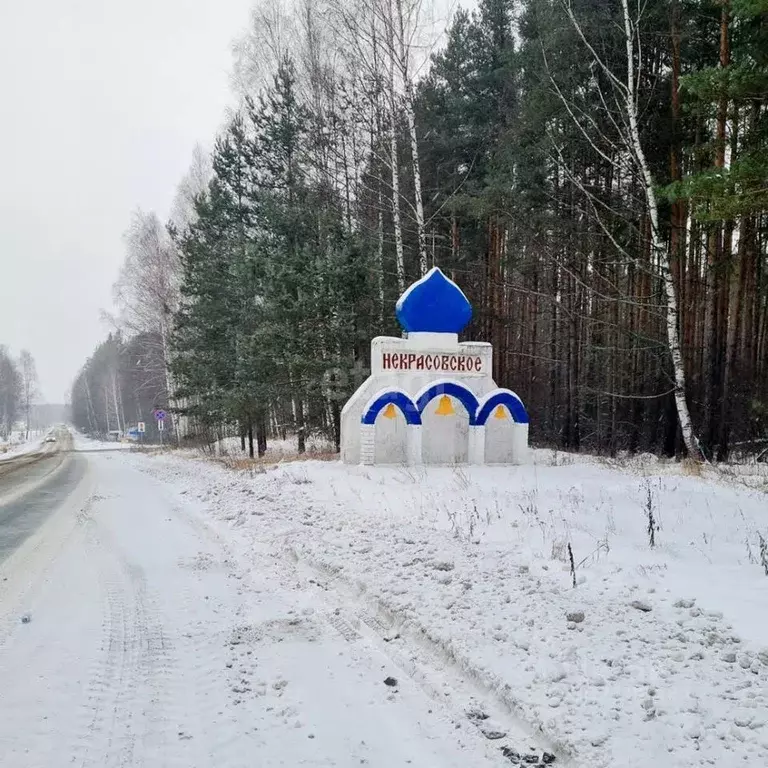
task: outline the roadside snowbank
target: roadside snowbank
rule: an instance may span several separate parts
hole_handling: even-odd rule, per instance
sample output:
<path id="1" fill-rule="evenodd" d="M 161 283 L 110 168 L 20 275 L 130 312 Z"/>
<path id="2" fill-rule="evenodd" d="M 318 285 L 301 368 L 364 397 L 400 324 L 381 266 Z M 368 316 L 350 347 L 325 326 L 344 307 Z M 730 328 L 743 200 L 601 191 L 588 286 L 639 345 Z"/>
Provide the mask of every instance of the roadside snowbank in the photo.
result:
<path id="1" fill-rule="evenodd" d="M 768 580 L 760 563 L 760 535 L 768 539 L 768 498 L 764 493 L 703 478 L 683 476 L 649 458 L 624 469 L 536 451 L 536 465 L 521 467 L 423 468 L 415 469 L 355 467 L 319 462 L 293 463 L 258 474 L 234 473 L 208 463 L 169 456 L 128 458 L 139 466 L 206 503 L 233 540 L 253 550 L 283 549 L 306 563 L 332 589 L 344 590 L 395 622 L 404 637 L 417 638 L 460 669 L 580 765 L 647 768 L 651 766 L 768 765 Z M 578 586 L 573 589 L 567 545 L 572 548 Z M 649 527 L 654 528 L 655 548 L 649 546 Z"/>
<path id="2" fill-rule="evenodd" d="M 136 444 L 128 442 L 106 441 L 89 437 L 73 429 L 71 431 L 73 439 L 74 449 L 77 451 L 128 451 Z"/>
<path id="3" fill-rule="evenodd" d="M 225 437 L 211 444 L 210 453 L 217 456 L 237 458 L 243 458 L 248 457 L 246 440 L 246 450 L 242 449 L 241 437 Z M 289 439 L 281 440 L 270 440 L 265 458 L 271 461 L 277 461 L 286 457 L 295 457 L 297 453 L 297 440 L 295 436 Z M 313 455 L 328 454 L 333 454 L 335 450 L 333 444 L 321 436 L 309 435 L 305 441 L 306 452 L 310 459 Z M 188 448 L 183 450 L 183 454 L 202 456 L 206 454 L 199 448 Z"/>
<path id="4" fill-rule="evenodd" d="M 24 441 L 23 433 L 17 433 L 11 436 L 10 442 L 0 442 L 0 461 L 33 452 L 40 449 L 43 437 L 45 433 L 41 431 L 31 432 L 29 440 Z"/>

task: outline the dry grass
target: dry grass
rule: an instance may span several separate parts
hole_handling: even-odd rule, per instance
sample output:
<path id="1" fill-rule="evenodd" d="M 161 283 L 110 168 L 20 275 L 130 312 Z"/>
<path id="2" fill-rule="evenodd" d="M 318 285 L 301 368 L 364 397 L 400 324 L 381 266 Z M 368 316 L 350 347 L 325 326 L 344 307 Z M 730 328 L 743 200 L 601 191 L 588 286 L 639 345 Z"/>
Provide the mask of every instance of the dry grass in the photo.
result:
<path id="1" fill-rule="evenodd" d="M 313 452 L 304 454 L 294 453 L 281 453 L 277 455 L 266 455 L 262 457 L 243 457 L 225 456 L 216 458 L 212 456 L 208 459 L 233 470 L 240 471 L 250 470 L 255 471 L 262 471 L 280 465 L 310 460 L 323 461 L 338 461 L 339 455 L 334 452 Z"/>
<path id="2" fill-rule="evenodd" d="M 682 459 L 680 463 L 681 473 L 685 476 L 698 477 L 702 477 L 702 470 L 703 466 L 702 462 L 697 461 L 689 457 L 687 457 Z"/>
<path id="3" fill-rule="evenodd" d="M 134 453 L 139 453 L 150 456 L 165 455 L 173 453 L 176 449 L 172 446 L 148 446 L 132 445 L 127 451 Z"/>
<path id="4" fill-rule="evenodd" d="M 188 449 L 182 449 L 182 454 L 189 458 L 210 462 L 234 471 L 249 471 L 253 473 L 260 473 L 278 466 L 311 460 L 331 462 L 339 460 L 339 454 L 331 450 L 309 450 L 303 454 L 293 451 L 277 450 L 269 451 L 265 456 L 252 458 L 238 454 L 225 454 L 217 456 L 208 451 Z M 176 453 L 178 449 L 173 446 L 132 446 L 130 450 L 150 456 L 170 455 Z"/>

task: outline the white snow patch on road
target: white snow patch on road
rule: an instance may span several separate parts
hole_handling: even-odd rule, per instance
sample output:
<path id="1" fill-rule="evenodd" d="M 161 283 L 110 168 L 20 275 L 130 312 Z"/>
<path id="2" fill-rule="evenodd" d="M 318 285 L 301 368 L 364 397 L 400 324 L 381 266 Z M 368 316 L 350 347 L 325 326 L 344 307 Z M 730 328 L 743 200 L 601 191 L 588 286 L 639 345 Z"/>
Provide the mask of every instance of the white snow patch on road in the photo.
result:
<path id="1" fill-rule="evenodd" d="M 685 476 L 650 459 L 626 469 L 570 459 L 564 464 L 550 453 L 537 452 L 537 465 L 519 467 L 437 468 L 367 468 L 317 462 L 291 463 L 262 472 L 234 473 L 208 463 L 172 457 L 125 457 L 134 465 L 175 486 L 179 497 L 203 502 L 224 536 L 257 566 L 267 553 L 286 552 L 304 565 L 304 578 L 322 592 L 345 596 L 347 610 L 367 610 L 387 619 L 390 645 L 421 649 L 434 662 L 473 682 L 491 705 L 572 757 L 574 765 L 627 768 L 768 765 L 768 580 L 759 561 L 759 534 L 768 535 L 768 499 L 764 493 L 709 479 Z M 572 545 L 578 587 L 573 589 L 567 545 Z M 656 547 L 649 547 L 649 511 L 653 518 Z"/>

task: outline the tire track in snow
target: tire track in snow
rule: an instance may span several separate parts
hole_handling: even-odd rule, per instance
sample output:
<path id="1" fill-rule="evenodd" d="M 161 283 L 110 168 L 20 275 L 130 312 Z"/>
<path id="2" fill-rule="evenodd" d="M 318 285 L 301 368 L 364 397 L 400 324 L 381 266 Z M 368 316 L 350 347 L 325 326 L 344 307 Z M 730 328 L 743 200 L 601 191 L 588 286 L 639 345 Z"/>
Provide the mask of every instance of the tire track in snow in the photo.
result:
<path id="1" fill-rule="evenodd" d="M 223 629 L 212 632 L 207 624 L 195 632 L 181 632 L 176 626 L 184 627 L 199 610 L 199 598 L 189 580 L 198 580 L 203 574 L 178 566 L 183 577 L 179 583 L 154 585 L 169 590 L 165 594 L 152 589 L 143 570 L 124 555 L 113 533 L 88 514 L 80 521 L 87 529 L 87 556 L 97 564 L 102 590 L 102 651 L 93 666 L 82 722 L 73 749 L 73 763 L 84 768 L 189 768 L 197 759 L 192 734 L 209 744 L 221 768 L 238 765 L 230 736 L 211 733 L 223 687 Z M 189 663 L 181 664 L 180 655 Z"/>
<path id="2" fill-rule="evenodd" d="M 362 638 L 361 636 L 355 629 L 341 614 L 339 608 L 336 611 L 326 614 L 325 619 L 343 638 L 349 642 L 353 642 Z"/>
<path id="3" fill-rule="evenodd" d="M 321 724 L 329 708 L 318 704 L 317 690 L 311 690 L 311 678 L 318 670 L 333 671 L 329 679 L 363 681 L 363 691 L 373 684 L 377 701 L 385 676 L 394 671 L 401 685 L 384 689 L 382 711 L 391 708 L 394 723 L 410 710 L 399 709 L 403 701 L 419 719 L 408 723 L 429 733 L 440 732 L 452 753 L 445 763 L 449 764 L 465 749 L 474 755 L 474 764 L 507 766 L 516 764 L 502 752 L 503 741 L 490 739 L 468 716 L 467 708 L 474 703 L 491 703 L 494 716 L 499 709 L 505 725 L 512 719 L 485 690 L 475 697 L 460 669 L 439 663 L 438 654 L 420 651 L 411 640 L 395 649 L 387 617 L 371 612 L 363 614 L 364 604 L 353 593 L 348 597 L 342 583 L 333 583 L 333 591 L 323 594 L 306 582 L 304 565 L 290 560 L 282 549 L 293 528 L 284 525 L 280 531 L 265 531 L 265 538 L 242 548 L 239 542 L 227 539 L 221 550 L 235 553 L 231 576 L 241 582 L 247 609 L 233 629 L 227 676 L 237 699 L 234 703 L 242 716 L 251 716 L 259 731 L 252 740 L 274 748 L 275 742 L 287 738 L 286 750 L 303 751 L 292 744 L 306 723 Z M 304 665 L 293 666 L 291 630 L 315 624 L 326 630 L 317 634 L 317 666 L 308 668 Z M 359 725 L 367 726 L 361 705 L 369 706 L 350 690 L 342 700 L 355 702 L 354 711 L 362 714 Z M 184 510 L 183 517 L 197 518 L 193 526 L 215 531 L 210 538 L 220 540 L 213 525 Z M 334 650 L 336 634 L 351 645 L 349 653 Z M 525 754 L 531 741 L 524 736 L 519 747 Z M 226 760 L 217 760 L 216 766 L 230 765 Z"/>
<path id="4" fill-rule="evenodd" d="M 166 723 L 156 712 L 169 668 L 168 640 L 154 609 L 147 601 L 145 580 L 142 571 L 122 560 L 116 549 L 88 513 L 81 521 L 86 527 L 86 554 L 96 564 L 102 587 L 102 640 L 100 652 L 93 666 L 82 718 L 83 723 L 73 745 L 73 763 L 84 768 L 124 768 L 153 765 L 145 760 L 146 749 L 154 750 L 165 739 Z"/>
<path id="5" fill-rule="evenodd" d="M 299 571 L 328 601 L 329 593 L 341 600 L 342 606 L 326 614 L 326 620 L 348 641 L 364 640 L 386 656 L 434 701 L 450 710 L 457 719 L 463 718 L 479 728 L 485 737 L 494 742 L 512 764 L 528 764 L 533 767 L 554 764 L 570 768 L 574 765 L 571 758 L 540 731 L 520 717 L 517 704 L 509 691 L 501 691 L 486 684 L 482 677 L 449 649 L 431 639 L 427 631 L 411 622 L 407 623 L 376 602 L 366 601 L 339 575 L 309 561 L 292 548 L 286 550 Z M 493 736 L 494 732 L 504 734 L 504 739 Z"/>

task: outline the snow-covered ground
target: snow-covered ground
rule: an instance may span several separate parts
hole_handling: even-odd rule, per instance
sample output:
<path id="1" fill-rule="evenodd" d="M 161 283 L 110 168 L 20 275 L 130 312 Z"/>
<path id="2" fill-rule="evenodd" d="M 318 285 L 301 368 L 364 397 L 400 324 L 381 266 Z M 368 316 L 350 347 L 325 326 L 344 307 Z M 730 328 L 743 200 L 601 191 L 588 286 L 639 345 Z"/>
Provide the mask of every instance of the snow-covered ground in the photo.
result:
<path id="1" fill-rule="evenodd" d="M 123 442 L 111 440 L 107 441 L 90 438 L 74 430 L 70 430 L 73 438 L 74 449 L 78 451 L 92 452 L 93 451 L 113 451 L 129 450 L 136 444 L 128 441 Z"/>
<path id="2" fill-rule="evenodd" d="M 768 579 L 760 562 L 760 536 L 768 537 L 768 496 L 731 478 L 687 476 L 680 467 L 646 459 L 622 466 L 539 451 L 530 467 L 408 469 L 347 467 L 334 462 L 290 462 L 236 473 L 206 459 L 98 450 L 107 447 L 77 437 L 86 477 L 70 500 L 0 566 L 0 766 L 14 768 L 171 766 L 205 768 L 300 766 L 461 768 L 546 763 L 583 768 L 627 768 L 768 765 Z M 649 512 L 653 516 L 656 547 L 649 547 Z M 577 586 L 572 586 L 568 544 L 573 552 Z"/>
<path id="3" fill-rule="evenodd" d="M 207 474 L 208 466 L 96 450 L 70 459 L 88 464 L 85 478 L 69 501 L 0 566 L 0 764 L 4 768 L 57 768 L 74 764 L 91 768 L 269 768 L 298 766 L 487 768 L 500 765 L 499 747 L 442 701 L 443 690 L 432 696 L 392 659 L 383 639 L 349 623 L 335 593 L 325 594 L 280 547 L 243 541 L 223 528 L 220 535 L 206 522 L 207 506 L 175 482 L 168 484 L 136 469 L 150 469 L 166 476 L 174 465 Z"/>
<path id="4" fill-rule="evenodd" d="M 266 458 L 272 460 L 278 460 L 285 457 L 295 457 L 297 452 L 297 441 L 294 437 L 286 440 L 269 440 Z M 217 441 L 211 447 L 211 451 L 214 455 L 227 456 L 235 458 L 246 457 L 247 453 L 243 451 L 240 437 L 228 437 Z M 307 438 L 305 446 L 307 453 L 311 455 L 324 454 L 333 454 L 335 450 L 333 445 L 327 440 L 320 436 L 312 435 Z M 196 450 L 184 452 L 191 455 L 200 453 Z"/>
<path id="5" fill-rule="evenodd" d="M 296 585 L 307 605 L 336 606 L 340 633 L 372 642 L 416 687 L 442 702 L 438 708 L 466 732 L 505 737 L 480 741 L 498 755 L 525 752 L 530 745 L 557 753 L 559 763 L 627 768 L 768 765 L 768 578 L 761 563 L 761 537 L 768 540 L 768 495 L 726 478 L 689 476 L 679 467 L 646 459 L 624 467 L 540 451 L 531 467 L 405 469 L 348 467 L 335 463 L 309 461 L 238 473 L 208 463 L 170 456 L 129 456 L 129 463 L 176 489 L 177 505 L 199 504 L 257 579 L 268 562 L 281 569 L 294 562 Z M 572 585 L 568 544 L 573 552 L 577 586 Z M 418 765 L 448 765 L 445 761 L 413 760 Z M 462 765 L 481 765 L 479 751 Z M 649 524 L 654 528 L 655 548 L 649 545 Z M 356 764 L 336 756 L 336 765 Z"/>

